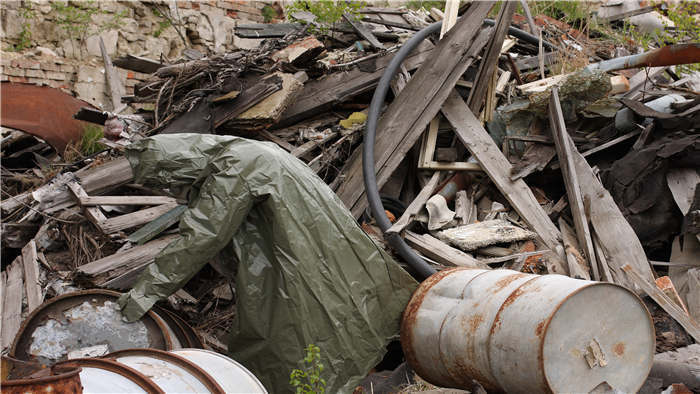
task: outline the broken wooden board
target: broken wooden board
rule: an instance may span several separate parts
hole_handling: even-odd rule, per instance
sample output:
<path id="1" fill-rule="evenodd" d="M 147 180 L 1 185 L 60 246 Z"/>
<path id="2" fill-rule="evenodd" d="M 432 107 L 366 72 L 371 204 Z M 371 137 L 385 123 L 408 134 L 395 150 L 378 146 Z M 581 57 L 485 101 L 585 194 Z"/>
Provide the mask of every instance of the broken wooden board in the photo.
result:
<path id="1" fill-rule="evenodd" d="M 272 75 L 279 77 L 281 81 L 281 89 L 273 93 L 245 111 L 227 122 L 227 127 L 244 128 L 251 128 L 257 126 L 265 126 L 273 124 L 279 120 L 283 113 L 294 101 L 297 96 L 302 90 L 303 84 L 296 79 L 292 74 L 279 72 Z"/>
<path id="2" fill-rule="evenodd" d="M 179 205 L 165 213 L 156 219 L 148 223 L 128 237 L 128 241 L 140 245 L 150 240 L 180 220 L 183 213 L 187 210 L 187 206 L 183 205 Z"/>
<path id="3" fill-rule="evenodd" d="M 352 27 L 358 34 L 361 37 L 369 42 L 370 46 L 380 50 L 384 49 L 383 45 L 377 38 L 370 29 L 361 22 L 356 20 L 354 16 L 344 12 L 343 17 Z"/>
<path id="4" fill-rule="evenodd" d="M 474 82 L 474 86 L 471 90 L 467 102 L 472 112 L 478 115 L 480 112 L 487 94 L 487 89 L 496 70 L 503 43 L 511 21 L 516 9 L 520 5 L 515 1 L 501 3 L 501 8 L 498 15 L 490 42 L 480 63 Z"/>
<path id="5" fill-rule="evenodd" d="M 621 269 L 626 273 L 628 278 L 648 295 L 665 311 L 685 329 L 686 331 L 695 341 L 700 343 L 700 326 L 696 321 L 686 314 L 684 310 L 679 306 L 661 290 L 656 286 L 654 281 L 651 282 L 638 272 L 630 264 L 625 264 Z"/>
<path id="6" fill-rule="evenodd" d="M 110 218 L 101 223 L 100 228 L 105 234 L 110 234 L 119 231 L 139 226 L 152 221 L 176 207 L 178 204 L 165 204 L 153 207 L 118 216 L 113 218 Z"/>
<path id="7" fill-rule="evenodd" d="M 143 267 L 150 263 L 166 246 L 178 238 L 180 235 L 171 235 L 149 242 L 143 245 L 137 246 L 131 248 L 80 266 L 77 271 L 81 275 L 85 276 L 88 281 L 95 286 L 99 286 L 110 280 L 120 276 L 129 271 Z"/>
<path id="8" fill-rule="evenodd" d="M 37 251 L 35 241 L 31 239 L 21 251 L 22 257 L 22 262 L 24 277 L 24 286 L 27 297 L 27 312 L 30 313 L 43 303 L 42 287 L 39 281 L 39 271 Z"/>
<path id="9" fill-rule="evenodd" d="M 377 174 L 377 186 L 381 188 L 401 162 L 439 110 L 446 97 L 486 43 L 489 30 L 485 29 L 478 33 L 480 25 L 474 24 L 471 20 L 482 20 L 494 2 L 477 2 L 463 15 L 456 25 L 438 44 L 433 55 L 416 72 L 403 90 L 390 105 L 378 122 L 375 146 L 375 170 Z M 358 148 L 346 163 L 344 168 L 345 180 L 337 191 L 338 196 L 357 218 L 366 207 L 361 154 Z"/>
<path id="10" fill-rule="evenodd" d="M 565 258 L 564 249 L 561 244 L 561 234 L 540 205 L 531 190 L 522 179 L 512 181 L 510 177 L 512 166 L 479 121 L 469 109 L 459 94 L 453 90 L 443 105 L 442 112 L 455 129 L 457 136 L 478 162 L 493 182 L 520 216 L 554 254 L 552 258 L 548 258 L 550 273 L 566 274 Z"/>
<path id="11" fill-rule="evenodd" d="M 244 90 L 235 100 L 223 102 L 221 105 L 215 106 L 212 111 L 213 125 L 215 129 L 226 125 L 228 121 L 232 120 L 281 89 L 283 85 L 283 81 L 281 77 L 273 74 L 261 80 L 254 85 Z"/>
<path id="12" fill-rule="evenodd" d="M 563 243 L 565 248 L 570 277 L 577 279 L 591 280 L 590 276 L 588 264 L 580 252 L 579 245 L 574 230 L 560 217 L 558 221 L 560 230 L 562 234 Z"/>
<path id="13" fill-rule="evenodd" d="M 437 186 L 440 179 L 440 172 L 436 171 L 425 186 L 424 186 L 416 197 L 406 209 L 400 218 L 386 231 L 387 235 L 393 233 L 399 233 L 405 229 L 406 227 L 410 225 L 413 219 L 420 211 L 424 206 L 426 202 L 430 197 Z"/>
<path id="14" fill-rule="evenodd" d="M 121 112 L 125 107 L 125 105 L 121 103 L 121 99 L 125 94 L 125 88 L 122 84 L 118 74 L 112 63 L 111 59 L 108 54 L 101 36 L 99 36 L 99 45 L 104 64 L 105 79 L 110 92 L 110 97 L 112 106 L 112 110 L 116 113 Z"/>
<path id="15" fill-rule="evenodd" d="M 460 226 L 440 231 L 436 234 L 437 238 L 454 246 L 464 251 L 472 251 L 487 246 L 504 243 L 508 243 L 536 238 L 536 234 L 532 232 L 513 225 L 509 222 L 501 219 L 494 219 L 472 224 Z"/>
<path id="16" fill-rule="evenodd" d="M 474 258 L 458 249 L 452 247 L 444 243 L 428 234 L 420 235 L 406 230 L 404 238 L 407 244 L 426 257 L 436 262 L 446 266 L 458 266 L 472 268 L 489 269 L 488 265 Z"/>
<path id="17" fill-rule="evenodd" d="M 292 105 L 284 111 L 280 120 L 273 128 L 281 128 L 293 125 L 305 119 L 318 114 L 335 105 L 343 102 L 355 96 L 374 89 L 394 55 L 391 53 L 369 61 L 374 61 L 374 72 L 366 72 L 355 66 L 352 70 L 337 72 L 315 80 L 309 81 L 305 84 L 302 91 L 297 97 Z M 404 60 L 403 64 L 408 71 L 414 70 L 430 57 L 434 48 L 433 44 L 424 41 Z"/>
<path id="18" fill-rule="evenodd" d="M 164 196 L 84 196 L 79 198 L 79 204 L 83 206 L 115 205 L 151 205 L 174 204 L 178 202 L 175 198 Z"/>
<path id="19" fill-rule="evenodd" d="M 561 170 L 576 231 L 576 236 L 578 243 L 582 248 L 589 265 L 591 268 L 591 273 L 594 280 L 600 280 L 596 259 L 590 232 L 584 208 L 583 199 L 577 173 L 574 167 L 572 153 L 576 148 L 566 128 L 562 111 L 559 100 L 558 90 L 555 86 L 551 92 L 549 108 L 549 116 L 551 129 L 558 157 L 561 164 Z M 589 275 L 585 274 L 586 279 L 590 279 Z M 570 272 L 573 277 L 575 272 Z"/>
<path id="20" fill-rule="evenodd" d="M 100 208 L 96 207 L 84 207 L 84 212 L 88 219 L 97 227 L 101 229 L 104 222 L 108 220 L 106 216 L 101 212 Z M 85 191 L 77 181 L 71 181 L 67 183 L 68 187 L 73 194 L 77 202 L 82 198 L 88 197 L 88 195 Z"/>
<path id="21" fill-rule="evenodd" d="M 164 67 L 165 65 L 159 62 L 149 59 L 142 57 L 126 54 L 128 55 L 114 59 L 113 64 L 117 67 L 147 74 L 151 74 L 156 72 L 160 68 Z"/>
<path id="22" fill-rule="evenodd" d="M 1 333 L 2 341 L 2 349 L 6 348 L 11 344 L 19 330 L 22 319 L 21 315 L 22 309 L 23 287 L 22 279 L 23 271 L 21 257 L 17 257 L 5 270 L 6 277 L 5 286 L 5 296 L 3 300 L 3 309 Z"/>
<path id="23" fill-rule="evenodd" d="M 577 151 L 573 149 L 572 154 L 575 169 L 581 185 L 586 185 L 581 191 L 583 199 L 589 207 L 588 217 L 594 230 L 598 237 L 611 269 L 619 272 L 624 276 L 620 270 L 623 265 L 628 264 L 646 280 L 653 281 L 654 278 L 643 248 L 636 234 L 619 209 L 613 198 L 601 183 L 584 157 Z M 624 286 L 633 289 L 632 283 L 621 276 L 617 281 Z"/>

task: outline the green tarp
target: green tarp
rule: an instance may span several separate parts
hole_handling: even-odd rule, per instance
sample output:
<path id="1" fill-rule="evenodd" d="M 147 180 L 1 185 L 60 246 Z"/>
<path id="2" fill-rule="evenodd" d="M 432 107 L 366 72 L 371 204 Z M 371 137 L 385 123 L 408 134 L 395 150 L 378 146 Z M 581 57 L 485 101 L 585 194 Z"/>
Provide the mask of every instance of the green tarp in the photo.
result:
<path id="1" fill-rule="evenodd" d="M 179 224 L 182 238 L 171 243 L 141 275 L 130 292 L 119 300 L 128 320 L 138 319 L 156 302 L 164 299 L 186 284 L 199 270 L 230 242 L 239 261 L 236 280 L 236 315 L 232 323 L 229 349 L 231 356 L 254 372 L 271 393 L 293 391 L 288 383 L 291 370 L 301 366 L 305 346 L 312 343 L 320 347 L 325 367 L 323 375 L 328 384 L 327 392 L 351 392 L 360 379 L 382 358 L 387 343 L 398 334 L 401 314 L 417 284 L 401 267 L 365 234 L 339 199 L 306 165 L 274 144 L 235 137 L 194 134 L 170 134 L 145 139 L 128 146 L 126 153 L 138 183 L 164 188 L 191 188 L 189 206 Z"/>

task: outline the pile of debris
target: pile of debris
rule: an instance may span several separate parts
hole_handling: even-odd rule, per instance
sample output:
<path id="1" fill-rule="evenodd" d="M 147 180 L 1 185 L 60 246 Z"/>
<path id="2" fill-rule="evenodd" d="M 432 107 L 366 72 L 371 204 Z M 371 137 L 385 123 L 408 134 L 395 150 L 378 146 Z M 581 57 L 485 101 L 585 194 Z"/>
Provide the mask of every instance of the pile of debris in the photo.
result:
<path id="1" fill-rule="evenodd" d="M 66 292 L 95 288 L 127 291 L 165 248 L 183 235 L 180 220 L 191 209 L 215 162 L 202 163 L 201 174 L 191 175 L 191 185 L 172 184 L 161 189 L 135 182 L 134 158 L 123 153 L 153 135 L 183 133 L 231 135 L 272 142 L 307 165 L 336 195 L 369 236 L 418 280 L 451 267 L 505 269 L 539 275 L 553 274 L 620 285 L 643 297 L 656 328 L 656 352 L 673 351 L 700 341 L 700 78 L 698 74 L 678 75 L 673 66 L 700 62 L 700 45 L 680 43 L 625 57 L 612 57 L 621 49 L 592 40 L 563 22 L 540 16 L 517 15 L 518 2 L 503 3 L 494 19 L 487 19 L 495 2 L 473 2 L 460 7 L 448 1 L 446 11 L 363 8 L 359 17 L 345 14 L 344 22 L 325 29 L 310 12 L 293 15 L 298 23 L 239 25 L 237 36 L 262 39 L 259 48 L 209 56 L 189 50 L 178 63 L 166 64 L 134 56 L 112 60 L 104 53 L 106 78 L 112 93 L 112 112 L 83 107 L 75 115 L 76 120 L 103 127 L 104 138 L 76 145 L 75 136 L 3 116 L 2 145 L 2 238 L 3 270 L 1 278 L 2 346 L 16 358 L 27 328 L 20 323 Z M 235 290 L 239 252 L 225 242 L 206 266 L 157 307 L 174 316 L 209 348 L 226 354 L 225 339 L 242 295 Z M 161 154 L 177 156 L 168 161 L 153 162 L 152 172 L 162 175 L 205 155 L 174 134 Z M 152 75 L 128 97 L 113 77 L 115 66 Z M 649 12 L 653 9 L 599 12 L 606 23 Z M 562 64 L 584 56 L 591 63 L 575 72 L 555 74 Z M 647 385 L 681 383 L 698 390 L 690 381 L 647 381 Z M 332 390 L 347 389 L 346 381 L 333 381 Z M 286 381 L 273 383 L 275 392 L 289 386 Z M 279 284 L 268 292 L 285 292 L 285 284 Z M 300 347 L 291 359 L 304 358 Z M 190 150 L 202 156 L 186 157 Z M 431 381 L 446 386 L 451 381 Z"/>

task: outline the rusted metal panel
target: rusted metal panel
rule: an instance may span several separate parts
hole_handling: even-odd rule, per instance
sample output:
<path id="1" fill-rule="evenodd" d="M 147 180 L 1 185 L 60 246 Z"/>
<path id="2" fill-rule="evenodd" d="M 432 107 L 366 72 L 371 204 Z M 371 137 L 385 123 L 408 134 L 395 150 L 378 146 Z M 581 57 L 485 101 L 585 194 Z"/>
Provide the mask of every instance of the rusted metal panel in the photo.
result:
<path id="1" fill-rule="evenodd" d="M 39 394 L 70 393 L 79 394 L 83 392 L 81 381 L 79 375 L 81 368 L 77 367 L 56 367 L 49 369 L 45 369 L 34 375 L 23 379 L 5 380 L 2 381 L 1 390 L 3 394 L 18 394 L 35 393 Z M 44 370 L 49 376 L 35 376 L 38 375 L 43 375 Z"/>
<path id="2" fill-rule="evenodd" d="M 92 107 L 91 105 L 57 89 L 49 87 L 18 83 L 2 82 L 0 86 L 0 114 L 0 125 L 24 131 L 42 139 L 52 146 L 59 154 L 63 153 L 67 145 L 71 142 L 80 140 L 86 123 L 74 119 L 73 115 L 79 111 L 81 107 Z"/>
<path id="3" fill-rule="evenodd" d="M 65 359 L 70 351 L 99 344 L 107 344 L 110 351 L 139 347 L 169 350 L 173 348 L 172 339 L 166 324 L 155 312 L 150 311 L 139 321 L 132 323 L 124 322 L 116 304 L 120 293 L 101 289 L 94 289 L 65 294 L 51 299 L 33 311 L 24 321 L 11 347 L 10 354 L 17 359 L 37 361 L 44 364 L 49 364 Z"/>
<path id="4" fill-rule="evenodd" d="M 545 392 L 588 392 L 604 382 L 623 392 L 636 392 L 644 381 L 653 361 L 654 347 L 654 330 L 650 316 L 636 295 L 623 287 L 607 283 L 578 280 L 559 275 L 538 276 L 507 270 L 483 270 L 457 268 L 436 273 L 419 287 L 404 313 L 401 330 L 402 346 L 407 359 L 421 377 L 434 384 L 458 388 L 470 388 L 472 379 L 477 380 L 488 390 L 518 393 Z"/>

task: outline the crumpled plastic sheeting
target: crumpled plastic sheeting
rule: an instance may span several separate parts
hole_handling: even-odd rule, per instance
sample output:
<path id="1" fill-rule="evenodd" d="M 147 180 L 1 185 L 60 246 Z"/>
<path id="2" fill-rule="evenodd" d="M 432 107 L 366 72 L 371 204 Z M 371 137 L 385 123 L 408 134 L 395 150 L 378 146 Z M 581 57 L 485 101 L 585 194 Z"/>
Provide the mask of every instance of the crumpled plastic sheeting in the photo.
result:
<path id="1" fill-rule="evenodd" d="M 139 318 L 157 301 L 165 298 L 180 288 L 230 242 L 239 261 L 236 284 L 237 312 L 232 325 L 229 349 L 231 356 L 251 370 L 271 392 L 290 392 L 289 375 L 292 369 L 301 367 L 305 345 L 312 343 L 320 347 L 328 393 L 349 392 L 383 356 L 387 343 L 398 334 L 401 314 L 417 284 L 408 274 L 365 234 L 339 199 L 306 165 L 274 144 L 235 137 L 194 134 L 169 134 L 145 139 L 130 145 L 126 152 L 138 182 L 159 187 L 191 186 L 189 207 L 179 222 L 182 238 L 170 244 L 142 274 L 130 292 L 119 298 L 124 313 L 130 321 Z"/>

